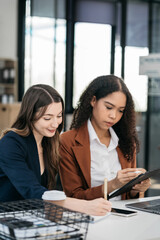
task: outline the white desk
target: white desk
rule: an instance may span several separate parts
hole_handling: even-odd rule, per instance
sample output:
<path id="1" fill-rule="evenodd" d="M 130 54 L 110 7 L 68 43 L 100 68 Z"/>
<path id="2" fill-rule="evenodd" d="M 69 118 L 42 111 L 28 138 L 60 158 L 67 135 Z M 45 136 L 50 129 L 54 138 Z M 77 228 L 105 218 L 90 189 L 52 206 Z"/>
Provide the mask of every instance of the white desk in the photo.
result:
<path id="1" fill-rule="evenodd" d="M 94 223 L 90 223 L 86 240 L 160 240 L 160 215 L 134 210 L 138 212 L 138 214 L 134 216 L 130 217 L 124 217 L 112 215 L 109 215 L 104 218 L 99 220 Z M 135 202 L 153 199 L 160 198 L 160 196 L 155 196 L 157 197 L 150 197 L 132 200 L 114 201 L 112 201 L 112 207 L 122 208 L 126 208 L 125 205 L 127 203 Z"/>

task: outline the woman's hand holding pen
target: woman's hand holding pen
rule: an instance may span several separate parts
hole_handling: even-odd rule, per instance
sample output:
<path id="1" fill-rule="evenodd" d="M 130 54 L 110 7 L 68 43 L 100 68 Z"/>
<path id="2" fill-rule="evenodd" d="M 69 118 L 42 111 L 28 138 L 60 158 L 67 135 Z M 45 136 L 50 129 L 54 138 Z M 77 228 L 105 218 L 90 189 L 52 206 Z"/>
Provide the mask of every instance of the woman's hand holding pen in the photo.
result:
<path id="1" fill-rule="evenodd" d="M 96 199 L 87 201 L 87 208 L 85 212 L 91 215 L 99 216 L 103 216 L 107 214 L 107 213 L 111 211 L 111 202 L 108 201 L 102 198 L 98 198 Z"/>

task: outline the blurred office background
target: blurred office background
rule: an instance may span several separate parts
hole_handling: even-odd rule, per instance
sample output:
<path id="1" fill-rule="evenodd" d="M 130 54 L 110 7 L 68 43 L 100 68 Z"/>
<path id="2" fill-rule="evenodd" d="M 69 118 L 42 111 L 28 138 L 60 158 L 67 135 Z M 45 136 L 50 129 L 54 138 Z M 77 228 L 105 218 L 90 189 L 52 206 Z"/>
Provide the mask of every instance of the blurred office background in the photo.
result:
<path id="1" fill-rule="evenodd" d="M 56 88 L 65 100 L 65 107 L 66 117 L 64 130 L 68 129 L 74 108 L 81 93 L 89 83 L 96 77 L 101 75 L 112 74 L 122 77 L 130 90 L 134 98 L 137 115 L 137 128 L 141 145 L 140 151 L 137 155 L 138 167 L 143 167 L 149 170 L 160 168 L 160 78 L 149 78 L 148 76 L 139 74 L 140 56 L 146 56 L 152 53 L 160 53 L 160 1 L 156 0 L 64 0 L 0 0 L 0 72 L 1 76 L 0 85 L 1 116 L 0 127 L 0 131 L 4 128 L 8 114 L 10 120 L 15 112 L 14 107 L 16 103 L 21 101 L 23 94 L 29 86 L 38 83 L 46 83 Z M 146 193 L 149 195 L 160 195 L 160 178 L 152 179 L 153 187 Z M 12 72 L 11 76 L 15 78 L 14 80 L 10 78 L 4 83 L 7 76 L 6 70 L 12 68 Z"/>

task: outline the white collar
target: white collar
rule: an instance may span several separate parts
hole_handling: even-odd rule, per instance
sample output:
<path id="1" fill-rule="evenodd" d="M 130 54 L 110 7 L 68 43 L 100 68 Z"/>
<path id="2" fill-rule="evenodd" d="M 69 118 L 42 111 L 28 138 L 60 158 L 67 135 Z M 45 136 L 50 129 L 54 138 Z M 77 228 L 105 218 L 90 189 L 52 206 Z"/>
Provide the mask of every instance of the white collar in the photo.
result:
<path id="1" fill-rule="evenodd" d="M 89 135 L 90 143 L 96 139 L 100 144 L 100 141 L 92 124 L 90 120 L 91 119 L 88 119 L 87 124 Z M 118 145 L 118 143 L 119 139 L 117 135 L 112 127 L 109 128 L 109 130 L 111 135 L 111 139 L 112 145 L 113 143 L 116 148 Z"/>

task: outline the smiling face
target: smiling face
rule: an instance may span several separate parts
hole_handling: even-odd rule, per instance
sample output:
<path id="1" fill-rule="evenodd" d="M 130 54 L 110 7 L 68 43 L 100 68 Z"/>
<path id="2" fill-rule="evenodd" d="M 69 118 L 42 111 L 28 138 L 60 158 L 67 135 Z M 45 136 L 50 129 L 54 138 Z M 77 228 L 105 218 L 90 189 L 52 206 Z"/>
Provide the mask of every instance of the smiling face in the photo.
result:
<path id="1" fill-rule="evenodd" d="M 44 136 L 47 137 L 52 137 L 54 136 L 56 131 L 58 127 L 62 122 L 62 104 L 61 102 L 55 103 L 57 102 L 54 102 L 49 105 L 48 106 L 44 114 L 41 118 L 34 122 L 33 127 L 33 133 L 36 139 L 36 140 L 40 141 Z"/>
<path id="2" fill-rule="evenodd" d="M 114 92 L 110 94 L 103 98 L 101 98 L 98 100 L 97 101 L 95 96 L 92 98 L 91 105 L 93 107 L 91 119 L 92 124 L 94 128 L 97 133 L 100 131 L 105 131 L 107 130 L 115 124 L 122 118 L 123 114 L 126 104 L 126 98 L 125 94 L 119 91 L 118 92 Z"/>

